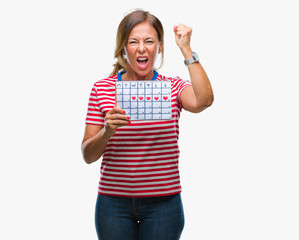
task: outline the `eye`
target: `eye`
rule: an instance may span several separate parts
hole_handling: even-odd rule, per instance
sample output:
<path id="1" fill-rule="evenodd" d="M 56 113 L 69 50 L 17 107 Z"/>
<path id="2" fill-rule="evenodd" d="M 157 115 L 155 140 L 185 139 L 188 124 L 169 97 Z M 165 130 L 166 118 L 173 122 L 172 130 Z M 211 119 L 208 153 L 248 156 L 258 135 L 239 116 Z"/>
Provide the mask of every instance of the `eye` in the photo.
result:
<path id="1" fill-rule="evenodd" d="M 133 44 L 137 44 L 138 42 L 134 40 L 130 41 L 127 43 L 132 45 Z"/>

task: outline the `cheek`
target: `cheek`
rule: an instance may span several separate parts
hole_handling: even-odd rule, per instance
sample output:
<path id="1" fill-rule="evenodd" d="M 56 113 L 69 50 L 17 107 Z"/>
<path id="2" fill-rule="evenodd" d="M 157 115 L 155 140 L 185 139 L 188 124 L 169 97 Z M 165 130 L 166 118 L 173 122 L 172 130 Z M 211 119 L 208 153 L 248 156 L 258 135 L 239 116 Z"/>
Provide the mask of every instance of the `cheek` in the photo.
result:
<path id="1" fill-rule="evenodd" d="M 131 46 L 127 46 L 126 49 L 127 54 L 129 55 L 133 55 L 136 51 L 136 47 Z"/>
<path id="2" fill-rule="evenodd" d="M 151 55 L 155 55 L 157 48 L 156 46 L 148 46 L 147 49 L 149 54 Z"/>
<path id="3" fill-rule="evenodd" d="M 159 51 L 157 48 L 155 48 L 151 51 L 150 55 L 151 54 L 152 59 L 153 59 L 158 55 Z"/>

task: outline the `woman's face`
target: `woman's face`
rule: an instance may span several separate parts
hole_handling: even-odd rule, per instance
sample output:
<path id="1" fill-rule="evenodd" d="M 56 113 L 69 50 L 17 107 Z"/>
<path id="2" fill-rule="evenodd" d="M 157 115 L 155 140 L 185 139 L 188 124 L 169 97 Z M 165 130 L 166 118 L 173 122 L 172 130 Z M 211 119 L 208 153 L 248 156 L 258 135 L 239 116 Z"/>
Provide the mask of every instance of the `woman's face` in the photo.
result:
<path id="1" fill-rule="evenodd" d="M 125 47 L 125 52 L 127 56 L 127 60 L 131 69 L 129 69 L 133 71 L 139 76 L 144 76 L 150 74 L 153 70 L 155 59 L 157 54 L 161 52 L 162 48 L 160 45 L 158 37 L 156 30 L 152 27 L 150 23 L 144 22 L 135 26 L 129 34 L 128 41 Z"/>

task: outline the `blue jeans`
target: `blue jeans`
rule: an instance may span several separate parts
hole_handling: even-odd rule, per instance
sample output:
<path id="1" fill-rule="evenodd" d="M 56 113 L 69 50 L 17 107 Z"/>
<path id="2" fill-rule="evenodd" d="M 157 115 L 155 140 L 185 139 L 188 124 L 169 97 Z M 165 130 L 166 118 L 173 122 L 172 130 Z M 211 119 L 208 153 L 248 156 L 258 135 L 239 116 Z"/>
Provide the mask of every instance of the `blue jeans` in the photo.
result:
<path id="1" fill-rule="evenodd" d="M 184 225 L 184 216 L 182 203 L 180 194 L 177 194 L 169 196 L 157 197 L 135 198 L 109 196 L 98 194 L 95 215 L 95 224 L 99 240 L 178 240 L 182 232 Z"/>

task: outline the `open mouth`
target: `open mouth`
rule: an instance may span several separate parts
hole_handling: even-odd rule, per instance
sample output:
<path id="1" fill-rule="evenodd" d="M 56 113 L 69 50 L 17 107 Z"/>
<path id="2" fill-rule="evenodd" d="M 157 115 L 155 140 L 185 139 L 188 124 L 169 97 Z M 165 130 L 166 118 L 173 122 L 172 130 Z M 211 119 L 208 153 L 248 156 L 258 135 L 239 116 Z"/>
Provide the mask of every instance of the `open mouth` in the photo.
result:
<path id="1" fill-rule="evenodd" d="M 138 67 L 140 67 L 142 69 L 146 68 L 148 63 L 148 57 L 138 57 L 137 60 Z"/>

